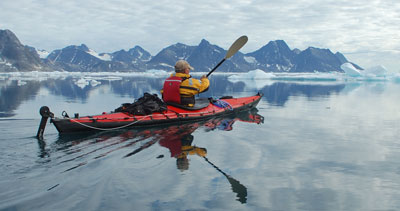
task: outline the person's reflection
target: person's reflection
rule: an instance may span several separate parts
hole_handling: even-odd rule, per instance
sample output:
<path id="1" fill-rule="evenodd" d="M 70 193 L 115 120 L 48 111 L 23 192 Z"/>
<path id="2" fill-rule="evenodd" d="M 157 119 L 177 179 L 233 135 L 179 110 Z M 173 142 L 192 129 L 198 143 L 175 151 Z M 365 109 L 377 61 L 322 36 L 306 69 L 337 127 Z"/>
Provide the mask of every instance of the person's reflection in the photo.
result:
<path id="1" fill-rule="evenodd" d="M 201 157 L 205 157 L 207 154 L 207 150 L 204 148 L 199 147 L 195 146 L 192 146 L 193 139 L 193 135 L 189 134 L 182 134 L 184 135 L 174 137 L 171 139 L 164 139 L 159 142 L 160 145 L 164 147 L 168 148 L 171 154 L 171 157 L 175 157 L 177 160 L 176 159 L 177 168 L 182 171 L 190 169 L 189 168 L 189 161 L 188 156 L 191 155 L 197 155 Z"/>
<path id="2" fill-rule="evenodd" d="M 230 131 L 228 130 L 232 130 L 232 126 L 235 121 L 240 119 L 213 119 L 202 124 L 196 123 L 195 124 L 183 125 L 179 127 L 172 127 L 164 134 L 159 142 L 160 146 L 162 146 L 169 149 L 171 156 L 172 157 L 176 158 L 176 162 L 178 170 L 184 171 L 189 169 L 189 160 L 188 156 L 196 155 L 202 157 L 206 157 L 208 151 L 204 148 L 192 145 L 194 137 L 193 137 L 192 133 L 201 126 L 205 126 L 207 130 L 212 130 L 216 129 Z"/>

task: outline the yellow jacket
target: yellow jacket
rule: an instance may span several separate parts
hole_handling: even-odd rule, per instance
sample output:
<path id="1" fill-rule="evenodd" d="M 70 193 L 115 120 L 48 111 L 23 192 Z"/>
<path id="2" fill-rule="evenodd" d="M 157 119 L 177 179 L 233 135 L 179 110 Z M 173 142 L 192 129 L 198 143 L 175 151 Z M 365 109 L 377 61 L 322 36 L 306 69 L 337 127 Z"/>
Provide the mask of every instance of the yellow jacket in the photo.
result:
<path id="1" fill-rule="evenodd" d="M 210 83 L 208 78 L 204 78 L 200 80 L 193 78 L 188 74 L 182 73 L 174 73 L 170 75 L 173 76 L 175 76 L 183 78 L 189 78 L 181 82 L 180 94 L 182 95 L 189 96 L 193 96 L 199 93 L 206 91 L 210 84 Z M 183 87 L 187 87 L 196 88 L 194 89 L 188 89 Z M 163 90 L 161 90 L 161 93 L 163 93 Z"/>
<path id="2" fill-rule="evenodd" d="M 194 146 L 182 146 L 181 148 L 182 152 L 179 156 L 178 154 L 178 158 L 187 157 L 189 155 L 197 155 L 201 157 L 205 157 L 207 154 L 207 150 L 204 148 L 202 148 Z"/>

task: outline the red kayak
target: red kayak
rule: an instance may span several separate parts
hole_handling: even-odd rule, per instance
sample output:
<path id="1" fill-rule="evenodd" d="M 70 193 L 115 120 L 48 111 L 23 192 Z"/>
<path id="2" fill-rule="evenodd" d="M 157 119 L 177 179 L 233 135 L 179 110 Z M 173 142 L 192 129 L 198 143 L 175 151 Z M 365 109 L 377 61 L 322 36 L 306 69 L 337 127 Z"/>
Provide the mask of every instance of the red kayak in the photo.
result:
<path id="1" fill-rule="evenodd" d="M 172 124 L 203 120 L 233 114 L 256 107 L 262 96 L 259 92 L 257 95 L 246 97 L 235 98 L 229 97 L 225 97 L 217 100 L 203 99 L 196 100 L 196 105 L 193 107 L 185 107 L 177 105 L 168 105 L 166 110 L 162 112 L 157 112 L 147 115 L 135 115 L 125 112 L 117 112 L 105 113 L 98 115 L 70 118 L 67 114 L 60 118 L 54 116 L 46 106 L 41 108 L 40 113 L 42 116 L 42 122 L 46 121 L 49 116 L 59 133 L 65 133 L 89 131 L 96 131 L 94 130 L 104 131 L 115 130 L 125 128 L 134 128 Z M 39 127 L 38 137 L 43 135 L 44 128 Z"/>

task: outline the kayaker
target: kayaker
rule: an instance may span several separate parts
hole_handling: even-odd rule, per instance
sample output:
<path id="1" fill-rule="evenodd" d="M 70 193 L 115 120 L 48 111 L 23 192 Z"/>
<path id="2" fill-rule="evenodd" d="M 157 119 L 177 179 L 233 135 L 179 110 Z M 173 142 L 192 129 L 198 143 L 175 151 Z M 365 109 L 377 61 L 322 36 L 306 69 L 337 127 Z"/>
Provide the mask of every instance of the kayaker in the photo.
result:
<path id="1" fill-rule="evenodd" d="M 195 95 L 203 92 L 207 91 L 210 83 L 208 78 L 204 74 L 200 80 L 192 78 L 190 74 L 190 71 L 195 69 L 185 60 L 178 60 L 175 65 L 175 73 L 171 74 L 171 76 L 165 80 L 161 93 L 163 98 L 164 102 L 169 103 L 175 103 L 188 106 L 194 106 L 195 102 Z"/>

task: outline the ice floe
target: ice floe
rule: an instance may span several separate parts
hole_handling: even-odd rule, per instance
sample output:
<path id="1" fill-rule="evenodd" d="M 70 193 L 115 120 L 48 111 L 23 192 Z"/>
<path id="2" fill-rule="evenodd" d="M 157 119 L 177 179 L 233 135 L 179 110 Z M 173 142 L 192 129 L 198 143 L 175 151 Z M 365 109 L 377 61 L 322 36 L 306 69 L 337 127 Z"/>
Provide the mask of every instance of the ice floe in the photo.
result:
<path id="1" fill-rule="evenodd" d="M 372 67 L 364 70 L 364 74 L 367 76 L 376 76 L 380 77 L 389 75 L 388 74 L 388 71 L 384 66 L 380 65 L 374 67 Z"/>
<path id="2" fill-rule="evenodd" d="M 349 63 L 345 63 L 341 65 L 341 69 L 344 70 L 344 71 L 347 76 L 356 77 L 364 77 L 368 78 L 381 77 L 392 76 L 393 74 L 388 72 L 388 71 L 384 66 L 380 65 L 365 69 L 366 70 L 360 70 L 356 68 L 353 64 Z"/>
<path id="3" fill-rule="evenodd" d="M 260 89 L 268 85 L 272 85 L 274 82 L 268 79 L 274 78 L 276 76 L 272 73 L 267 73 L 261 70 L 257 69 L 257 70 L 250 71 L 247 73 L 240 73 L 229 76 L 228 79 L 229 81 L 234 83 L 243 82 L 246 86 L 247 87 L 253 89 Z"/>
<path id="4" fill-rule="evenodd" d="M 345 72 L 345 74 L 349 76 L 356 77 L 361 76 L 361 74 L 360 70 L 356 68 L 350 63 L 345 63 L 341 65 L 341 69 Z"/>
<path id="5" fill-rule="evenodd" d="M 150 69 L 152 70 L 147 70 L 145 73 L 148 75 L 160 76 L 169 75 L 170 73 L 166 71 L 162 70 Z"/>
<path id="6" fill-rule="evenodd" d="M 88 84 L 89 86 L 89 81 L 85 80 L 87 79 L 81 78 L 79 80 L 75 81 L 75 84 L 82 89 L 84 89 Z"/>
<path id="7" fill-rule="evenodd" d="M 267 73 L 262 70 L 258 69 L 255 70 L 251 71 L 250 71 L 247 73 L 240 73 L 232 75 L 227 78 L 230 80 L 237 80 L 250 79 L 254 80 L 265 79 L 270 79 L 276 76 L 272 73 Z"/>
<path id="8" fill-rule="evenodd" d="M 92 77 L 83 77 L 85 78 L 80 78 L 80 79 L 75 81 L 74 83 L 79 87 L 82 89 L 83 89 L 87 86 L 89 85 L 93 87 L 94 87 L 101 84 L 101 83 L 102 82 L 98 81 Z"/>

